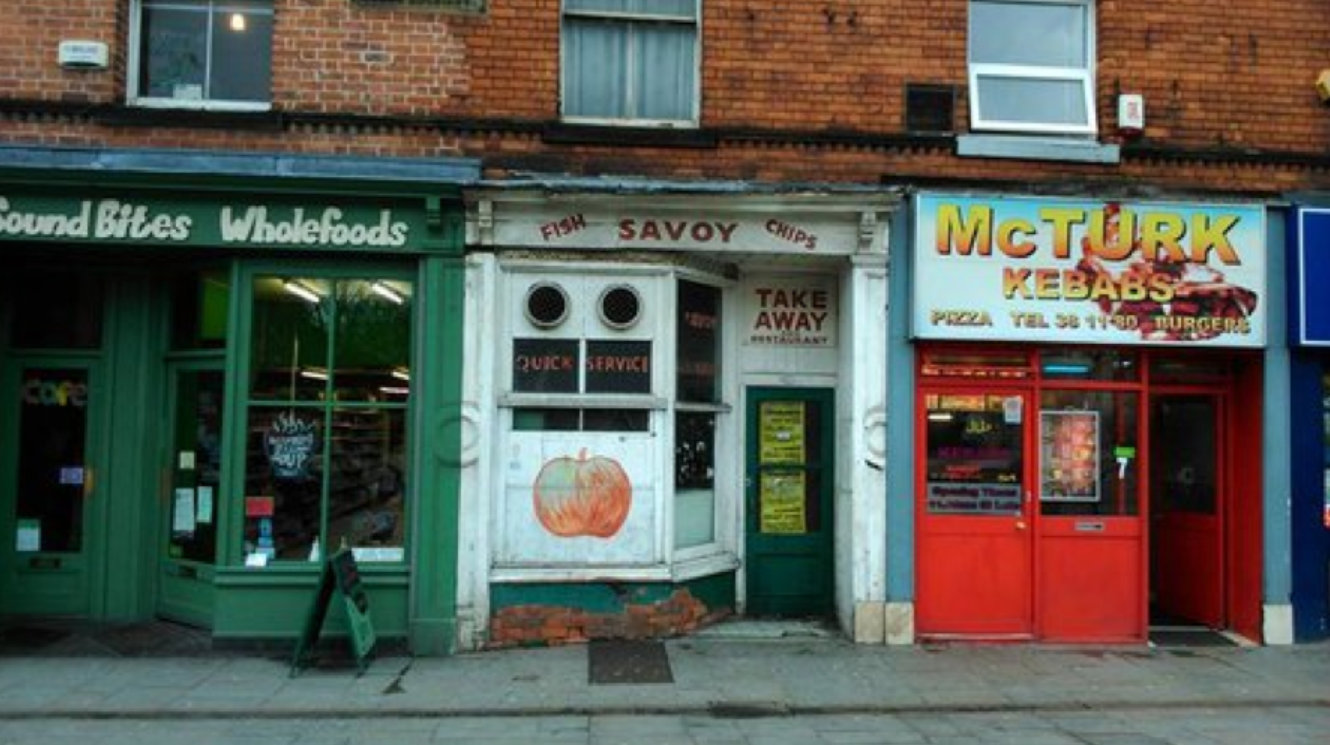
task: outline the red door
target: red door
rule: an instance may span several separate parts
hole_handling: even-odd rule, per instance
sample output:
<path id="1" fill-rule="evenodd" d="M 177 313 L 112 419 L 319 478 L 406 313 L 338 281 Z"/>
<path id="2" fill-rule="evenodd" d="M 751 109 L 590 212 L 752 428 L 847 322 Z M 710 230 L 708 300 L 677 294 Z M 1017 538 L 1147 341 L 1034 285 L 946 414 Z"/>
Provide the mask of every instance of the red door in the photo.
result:
<path id="1" fill-rule="evenodd" d="M 916 563 L 917 592 L 916 623 L 919 635 L 927 637 L 964 636 L 987 638 L 1029 638 L 1032 634 L 1032 537 L 1027 450 L 1030 439 L 1030 396 L 1019 390 L 983 389 L 924 389 L 921 394 L 918 425 L 920 447 L 917 490 L 918 541 Z"/>
<path id="2" fill-rule="evenodd" d="M 1153 395 L 1151 402 L 1151 455 L 1150 466 L 1151 501 L 1150 570 L 1153 625 L 1197 625 L 1215 628 L 1224 626 L 1223 599 L 1223 480 L 1219 471 L 1222 410 L 1221 399 L 1216 394 L 1174 394 Z"/>

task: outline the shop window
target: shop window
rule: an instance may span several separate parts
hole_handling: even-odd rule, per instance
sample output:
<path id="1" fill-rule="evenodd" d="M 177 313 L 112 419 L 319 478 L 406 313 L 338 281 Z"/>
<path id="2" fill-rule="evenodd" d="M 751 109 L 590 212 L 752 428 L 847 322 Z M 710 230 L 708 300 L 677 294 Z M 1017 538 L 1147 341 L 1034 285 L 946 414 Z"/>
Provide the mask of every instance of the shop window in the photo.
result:
<path id="1" fill-rule="evenodd" d="M 350 545 L 362 560 L 402 560 L 407 474 L 406 420 L 411 387 L 412 284 L 398 279 L 347 279 L 264 276 L 254 280 L 246 436 L 244 511 L 246 555 L 281 560 L 315 560 L 326 550 Z"/>
<path id="2" fill-rule="evenodd" d="M 970 351 L 926 350 L 921 355 L 920 374 L 924 377 L 971 379 L 1021 380 L 1033 376 L 1032 364 L 1027 354 L 1020 352 L 986 352 Z"/>
<path id="3" fill-rule="evenodd" d="M 172 316 L 171 325 L 171 347 L 176 350 L 221 349 L 225 344 L 230 304 L 230 288 L 227 272 L 223 270 L 210 270 L 199 272 L 190 272 L 175 279 L 171 287 Z"/>
<path id="4" fill-rule="evenodd" d="M 129 83 L 131 103 L 146 106 L 205 109 L 267 109 L 271 99 L 271 57 L 274 4 L 269 0 L 134 0 Z"/>
<path id="5" fill-rule="evenodd" d="M 697 119 L 698 40 L 699 0 L 564 0 L 562 42 L 563 95 L 562 114 L 566 119 L 651 124 L 695 124 Z"/>
<path id="6" fill-rule="evenodd" d="M 930 514 L 1012 515 L 1021 514 L 1023 501 L 1022 478 L 1023 472 L 1022 417 L 1023 399 L 1019 396 L 958 393 L 954 394 L 930 394 L 925 396 L 927 509 Z"/>
<path id="7" fill-rule="evenodd" d="M 1185 356 L 1170 356 L 1158 355 L 1152 357 L 1149 366 L 1151 383 L 1197 384 L 1224 383 L 1232 376 L 1231 359 L 1208 357 L 1202 354 L 1191 353 Z"/>
<path id="8" fill-rule="evenodd" d="M 682 548 L 711 543 L 715 540 L 715 460 L 717 420 L 722 413 L 720 375 L 721 292 L 719 288 L 681 279 L 677 284 L 676 361 L 676 401 L 674 463 L 676 547 Z"/>
<path id="9" fill-rule="evenodd" d="M 1046 391 L 1042 394 L 1039 427 L 1039 496 L 1042 514 L 1048 516 L 1078 515 L 1135 516 L 1139 509 L 1138 394 L 1134 392 L 1080 391 Z"/>
<path id="10" fill-rule="evenodd" d="M 1090 135 L 1095 134 L 1093 3 L 1089 0 L 971 0 L 968 37 L 971 126 L 975 131 Z"/>
<path id="11" fill-rule="evenodd" d="M 95 349 L 101 345 L 105 284 L 101 276 L 86 272 L 55 271 L 25 274 L 13 283 L 13 312 L 10 331 L 10 342 L 13 347 L 31 349 Z"/>
<path id="12" fill-rule="evenodd" d="M 1139 355 L 1134 352 L 1109 349 L 1042 350 L 1039 355 L 1040 373 L 1045 380 L 1089 380 L 1122 382 L 1139 380 L 1141 372 Z"/>

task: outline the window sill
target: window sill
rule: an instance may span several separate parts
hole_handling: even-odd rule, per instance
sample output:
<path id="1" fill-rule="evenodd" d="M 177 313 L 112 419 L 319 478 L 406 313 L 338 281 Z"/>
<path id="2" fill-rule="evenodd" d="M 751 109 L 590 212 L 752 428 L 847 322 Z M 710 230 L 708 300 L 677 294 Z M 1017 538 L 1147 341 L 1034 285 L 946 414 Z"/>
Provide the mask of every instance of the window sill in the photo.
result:
<path id="1" fill-rule="evenodd" d="M 1097 140 L 1038 136 L 979 134 L 970 134 L 957 136 L 957 155 L 963 157 L 977 157 L 1112 164 L 1120 163 L 1120 145 L 1099 143 Z"/>
<path id="2" fill-rule="evenodd" d="M 283 116 L 267 107 L 260 109 L 213 109 L 148 106 L 134 103 L 127 106 L 111 109 L 99 114 L 99 121 L 108 125 L 132 126 L 173 127 L 266 130 L 281 130 Z"/>
<path id="3" fill-rule="evenodd" d="M 645 126 L 642 122 L 632 121 L 616 122 L 607 120 L 592 122 L 560 122 L 547 125 L 542 132 L 542 139 L 545 144 L 695 148 L 716 148 L 719 140 L 714 133 L 701 130 L 692 125 L 658 126 Z"/>
<path id="4" fill-rule="evenodd" d="M 684 582 L 706 576 L 737 570 L 740 564 L 737 556 L 730 552 L 713 547 L 714 552 L 689 558 L 677 558 L 672 568 L 672 577 L 675 582 Z"/>

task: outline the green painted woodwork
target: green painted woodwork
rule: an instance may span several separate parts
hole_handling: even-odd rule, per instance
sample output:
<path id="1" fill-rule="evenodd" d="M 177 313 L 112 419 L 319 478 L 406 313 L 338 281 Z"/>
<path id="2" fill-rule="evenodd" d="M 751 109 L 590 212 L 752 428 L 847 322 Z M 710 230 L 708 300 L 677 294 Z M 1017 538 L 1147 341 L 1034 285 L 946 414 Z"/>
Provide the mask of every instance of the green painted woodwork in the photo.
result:
<path id="1" fill-rule="evenodd" d="M 505 608 L 526 605 L 574 608 L 595 614 L 617 614 L 625 612 L 628 605 L 645 605 L 666 601 L 677 589 L 685 589 L 710 609 L 735 607 L 735 576 L 731 571 L 678 583 L 660 582 L 508 583 L 490 585 L 490 602 L 493 613 Z"/>
<path id="2" fill-rule="evenodd" d="M 822 616 L 832 611 L 834 581 L 833 539 L 834 467 L 835 400 L 833 389 L 789 388 L 748 388 L 747 394 L 746 511 L 746 614 L 754 616 Z M 762 404 L 769 402 L 802 402 L 817 409 L 817 432 L 802 427 L 803 455 L 791 461 L 777 464 L 760 462 L 760 443 L 764 435 L 759 414 Z M 783 477 L 790 474 L 803 478 L 818 497 L 811 508 L 805 508 L 803 532 L 763 532 L 761 524 L 761 489 L 765 476 Z"/>
<path id="3" fill-rule="evenodd" d="M 0 194 L 8 200 L 10 221 L 0 231 L 18 256 L 0 257 L 0 287 L 13 288 L 33 261 L 27 247 L 48 240 L 83 248 L 108 281 L 102 344 L 88 351 L 16 352 L 8 342 L 11 292 L 0 292 L 0 391 L 16 391 L 21 365 L 38 363 L 87 369 L 93 382 L 87 453 L 97 481 L 86 510 L 83 551 L 62 557 L 60 568 L 24 570 L 14 549 L 15 396 L 0 396 L 0 613 L 60 613 L 102 620 L 146 619 L 156 614 L 210 627 L 219 639 L 295 639 L 315 586 L 319 566 L 299 563 L 245 569 L 242 546 L 246 391 L 249 363 L 250 279 L 259 274 L 355 277 L 386 272 L 416 284 L 411 365 L 416 386 L 407 415 L 409 467 L 405 563 L 361 566 L 379 636 L 407 638 L 416 654 L 446 654 L 455 646 L 464 288 L 464 223 L 456 186 L 379 180 L 324 179 L 0 169 Z M 175 375 L 188 368 L 226 371 L 223 462 L 214 504 L 217 538 L 215 564 L 170 556 Z M 198 300 L 198 337 L 213 342 L 226 335 L 223 349 L 170 351 L 171 278 L 195 259 L 199 270 L 224 271 L 227 282 L 206 284 Z M 222 211 L 259 220 L 249 207 L 266 207 L 269 234 L 223 235 Z M 308 257 L 310 236 L 332 236 L 344 227 L 345 246 L 325 246 L 343 253 Z M 161 265 L 121 251 L 153 246 Z M 107 200 L 133 205 L 114 225 Z M 29 224 L 12 218 L 23 211 L 48 215 Z"/>

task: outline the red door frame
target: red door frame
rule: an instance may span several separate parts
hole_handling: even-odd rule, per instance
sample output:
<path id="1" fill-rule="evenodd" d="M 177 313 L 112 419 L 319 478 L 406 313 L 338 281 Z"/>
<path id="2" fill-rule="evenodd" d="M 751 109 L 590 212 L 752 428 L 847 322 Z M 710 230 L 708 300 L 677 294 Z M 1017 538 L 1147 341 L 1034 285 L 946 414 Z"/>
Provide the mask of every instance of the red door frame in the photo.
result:
<path id="1" fill-rule="evenodd" d="M 1230 394 L 1231 386 L 1159 384 L 1151 387 L 1147 397 L 1152 417 L 1155 398 L 1163 396 L 1190 396 L 1212 399 L 1215 403 L 1215 489 L 1215 510 L 1213 519 L 1189 518 L 1184 512 L 1177 517 L 1181 527 L 1192 533 L 1202 529 L 1213 535 L 1214 545 L 1206 559 L 1216 566 L 1217 576 L 1214 580 L 1216 586 L 1210 590 L 1218 595 L 1213 600 L 1215 615 L 1211 618 L 1193 619 L 1205 621 L 1218 628 L 1227 628 L 1230 623 L 1230 597 L 1233 593 L 1232 578 L 1228 570 L 1230 562 L 1228 527 L 1231 523 L 1234 446 L 1231 425 L 1232 407 Z M 1154 561 L 1155 526 L 1151 524 L 1149 535 L 1151 550 L 1146 561 Z M 1149 577 L 1153 584 L 1153 566 L 1149 566 Z M 1197 525 L 1211 522 L 1213 526 Z M 1149 516 L 1152 521 L 1154 516 L 1152 511 Z"/>
<path id="2" fill-rule="evenodd" d="M 1127 519 L 1139 525 L 1137 633 L 1127 637 L 1085 638 L 1081 641 L 1143 641 L 1148 625 L 1150 581 L 1150 483 L 1150 403 L 1154 394 L 1193 392 L 1220 396 L 1217 488 L 1221 502 L 1219 535 L 1221 544 L 1225 623 L 1233 623 L 1259 612 L 1259 571 L 1255 579 L 1235 573 L 1237 544 L 1245 546 L 1243 560 L 1260 562 L 1259 540 L 1251 541 L 1248 532 L 1260 536 L 1259 451 L 1237 450 L 1235 439 L 1238 424 L 1260 423 L 1260 365 L 1236 353 L 1219 351 L 1215 358 L 1234 365 L 1235 373 L 1221 382 L 1200 384 L 1153 383 L 1149 376 L 1153 356 L 1177 356 L 1177 350 L 1134 349 L 1142 369 L 1138 379 L 1130 381 L 1043 380 L 1039 364 L 1042 347 L 1030 345 L 966 345 L 933 343 L 920 346 L 917 356 L 915 411 L 915 460 L 916 574 L 927 559 L 924 539 L 929 519 L 925 512 L 926 448 L 926 411 L 923 397 L 930 393 L 991 393 L 1004 391 L 1021 392 L 1027 402 L 1023 438 L 1027 455 L 1023 460 L 1022 481 L 1033 489 L 1037 487 L 1038 461 L 1037 425 L 1042 391 L 1050 390 L 1105 391 L 1135 393 L 1138 404 L 1138 504 L 1136 517 Z M 1028 362 L 1023 374 L 1001 380 L 990 377 L 923 377 L 929 351 L 1022 357 Z M 1041 519 L 1037 496 L 1026 501 L 1024 511 L 1030 538 L 1031 637 L 1045 638 L 1045 628 L 1036 573 L 1041 567 L 1045 529 L 1052 535 L 1066 531 L 1056 526 L 1064 517 Z M 916 587 L 916 624 L 920 638 L 956 636 L 927 626 L 927 601 Z M 1231 518 L 1237 501 L 1232 497 L 1235 488 L 1255 491 L 1246 498 L 1248 512 L 1254 499 L 1256 510 L 1240 522 Z M 1238 485 L 1238 465 L 1258 475 Z M 1250 524 L 1242 536 L 1229 535 L 1238 523 Z M 1257 553 L 1253 558 L 1247 544 L 1255 544 Z M 1255 611 L 1245 607 L 1255 601 Z M 1238 630 L 1254 637 L 1245 627 Z M 1204 349 L 1187 354 L 1205 354 Z M 1240 614 L 1234 603 L 1242 603 Z"/>

